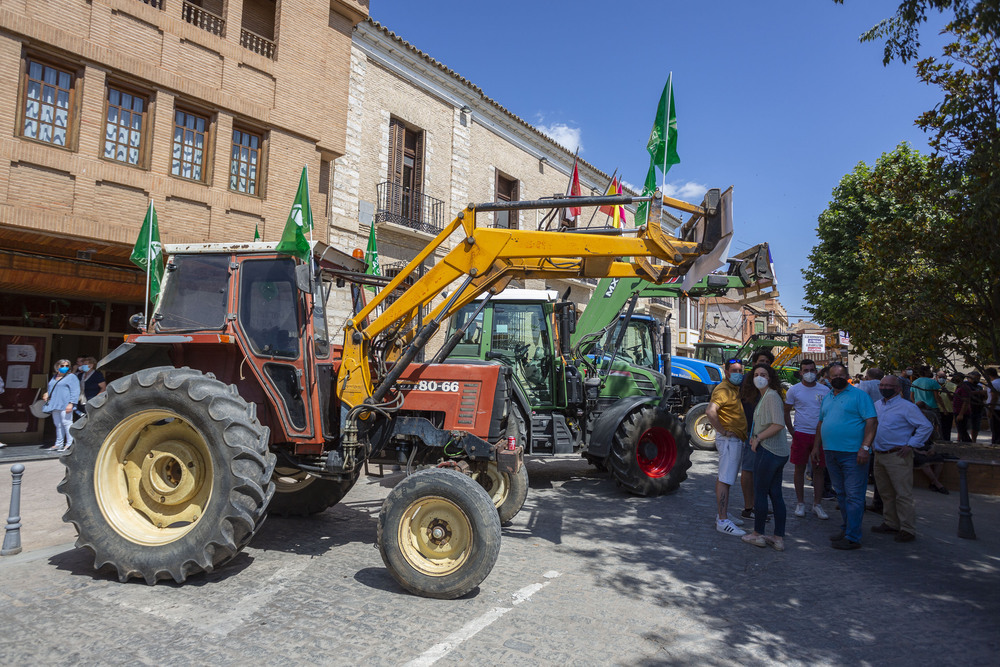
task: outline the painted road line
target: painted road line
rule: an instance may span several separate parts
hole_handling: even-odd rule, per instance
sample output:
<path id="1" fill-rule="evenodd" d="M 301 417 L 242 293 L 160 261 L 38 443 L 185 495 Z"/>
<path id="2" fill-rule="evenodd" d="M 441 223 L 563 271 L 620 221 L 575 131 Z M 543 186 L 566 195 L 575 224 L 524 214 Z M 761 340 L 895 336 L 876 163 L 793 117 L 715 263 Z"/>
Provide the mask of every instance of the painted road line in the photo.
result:
<path id="1" fill-rule="evenodd" d="M 551 582 L 547 581 L 529 585 L 513 593 L 511 607 L 496 607 L 474 619 L 416 658 L 406 663 L 404 667 L 429 667 L 466 641 L 493 623 L 517 605 L 528 600 L 533 595 Z M 560 575 L 557 571 L 550 571 L 542 575 L 550 580 Z"/>

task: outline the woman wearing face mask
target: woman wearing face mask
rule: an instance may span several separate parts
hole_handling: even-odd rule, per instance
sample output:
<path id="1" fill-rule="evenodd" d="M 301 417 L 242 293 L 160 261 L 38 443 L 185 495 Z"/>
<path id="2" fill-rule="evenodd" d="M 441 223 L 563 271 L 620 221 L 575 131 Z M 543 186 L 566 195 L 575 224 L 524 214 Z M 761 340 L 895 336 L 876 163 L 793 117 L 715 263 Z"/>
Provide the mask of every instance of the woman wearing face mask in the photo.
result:
<path id="1" fill-rule="evenodd" d="M 73 412 L 80 395 L 80 382 L 76 375 L 71 372 L 71 362 L 67 359 L 61 359 L 54 366 L 55 373 L 48 383 L 47 390 L 42 398 L 46 401 L 42 411 L 51 414 L 55 425 L 57 437 L 55 444 L 47 449 L 53 449 L 57 451 L 66 451 L 73 445 L 73 439 L 69 429 L 72 423 Z"/>
<path id="2" fill-rule="evenodd" d="M 755 497 L 754 516 L 755 522 L 754 531 L 742 538 L 747 543 L 762 547 L 769 544 L 778 551 L 783 551 L 786 516 L 786 509 L 782 494 L 782 481 L 783 469 L 789 458 L 790 450 L 784 424 L 784 413 L 780 390 L 780 381 L 775 371 L 768 365 L 757 365 L 753 370 L 752 383 L 761 396 L 754 410 L 751 430 L 750 444 L 755 456 L 754 477 Z M 769 497 L 774 513 L 774 536 L 764 536 Z"/>
<path id="3" fill-rule="evenodd" d="M 82 396 L 84 400 L 81 401 L 84 405 L 107 388 L 105 378 L 101 372 L 96 369 L 96 359 L 93 357 L 86 357 L 78 368 L 78 376 L 82 385 Z"/>

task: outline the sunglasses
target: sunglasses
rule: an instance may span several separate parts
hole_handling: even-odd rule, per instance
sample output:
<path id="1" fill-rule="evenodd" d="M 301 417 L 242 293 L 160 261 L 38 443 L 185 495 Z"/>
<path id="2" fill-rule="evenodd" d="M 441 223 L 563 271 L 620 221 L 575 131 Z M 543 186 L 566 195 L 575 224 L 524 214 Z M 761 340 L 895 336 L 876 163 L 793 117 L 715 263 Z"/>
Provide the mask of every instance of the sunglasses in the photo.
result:
<path id="1" fill-rule="evenodd" d="M 729 364 L 733 364 L 737 363 L 742 364 L 742 360 L 737 358 L 731 358 L 733 359 L 729 359 L 724 363 Z"/>

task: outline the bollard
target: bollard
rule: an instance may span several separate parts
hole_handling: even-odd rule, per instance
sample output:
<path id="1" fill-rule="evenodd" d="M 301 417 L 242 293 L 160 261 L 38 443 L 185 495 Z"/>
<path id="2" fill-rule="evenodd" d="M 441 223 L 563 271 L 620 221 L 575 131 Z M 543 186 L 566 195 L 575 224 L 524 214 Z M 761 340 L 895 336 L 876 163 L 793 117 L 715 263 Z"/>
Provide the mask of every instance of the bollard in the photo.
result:
<path id="1" fill-rule="evenodd" d="M 25 469 L 23 464 L 18 463 L 11 466 L 12 482 L 12 487 L 9 516 L 8 516 L 2 548 L 0 552 L 0 556 L 14 555 L 22 552 L 20 536 L 20 494 L 21 480 Z"/>
<path id="2" fill-rule="evenodd" d="M 958 537 L 966 539 L 977 539 L 974 529 L 968 491 L 967 470 L 969 465 L 967 461 L 962 460 L 957 463 L 960 477 L 960 495 L 959 518 Z"/>

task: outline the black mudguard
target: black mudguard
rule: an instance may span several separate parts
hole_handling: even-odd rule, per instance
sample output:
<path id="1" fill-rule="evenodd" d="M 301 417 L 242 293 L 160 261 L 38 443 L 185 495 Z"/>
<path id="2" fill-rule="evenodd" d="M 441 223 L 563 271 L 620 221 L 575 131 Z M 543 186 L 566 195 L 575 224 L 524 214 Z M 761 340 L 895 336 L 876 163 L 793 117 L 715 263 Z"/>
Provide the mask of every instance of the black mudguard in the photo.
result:
<path id="1" fill-rule="evenodd" d="M 633 396 L 620 399 L 610 408 L 602 413 L 595 422 L 586 451 L 589 456 L 600 458 L 605 458 L 610 452 L 612 439 L 621 421 L 630 413 L 641 406 L 654 406 L 660 403 L 660 397 L 654 396 Z"/>

